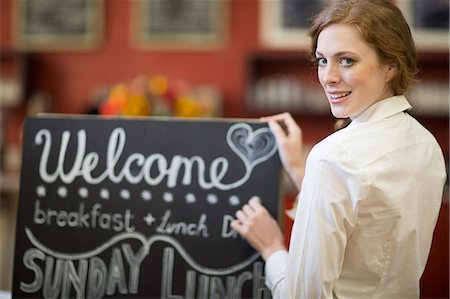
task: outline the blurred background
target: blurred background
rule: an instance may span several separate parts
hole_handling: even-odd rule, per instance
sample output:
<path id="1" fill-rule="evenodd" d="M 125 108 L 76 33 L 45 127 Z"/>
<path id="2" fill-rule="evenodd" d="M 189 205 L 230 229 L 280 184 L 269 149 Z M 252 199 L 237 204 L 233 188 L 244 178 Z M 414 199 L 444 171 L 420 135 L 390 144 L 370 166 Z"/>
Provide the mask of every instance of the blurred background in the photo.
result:
<path id="1" fill-rule="evenodd" d="M 334 121 L 308 59 L 308 41 L 305 31 L 308 19 L 328 0 L 29 0 L 0 0 L 0 290 L 10 291 L 11 286 L 16 214 L 20 183 L 22 127 L 25 118 L 39 113 L 90 114 L 126 116 L 159 116 L 253 118 L 285 111 L 291 112 L 304 131 L 306 150 L 333 131 Z M 413 104 L 412 114 L 434 134 L 443 149 L 448 164 L 449 152 L 449 0 L 435 0 L 430 6 L 426 0 L 396 0 L 396 4 L 401 8 L 412 28 L 420 54 L 420 80 L 413 85 L 407 96 Z M 441 213 L 435 235 L 430 259 L 422 280 L 422 298 L 449 298 L 449 248 L 448 187 L 444 195 Z M 290 208 L 295 197 L 294 189 L 286 182 L 285 207 Z M 289 233 L 292 223 L 286 216 L 284 220 L 286 237 Z"/>

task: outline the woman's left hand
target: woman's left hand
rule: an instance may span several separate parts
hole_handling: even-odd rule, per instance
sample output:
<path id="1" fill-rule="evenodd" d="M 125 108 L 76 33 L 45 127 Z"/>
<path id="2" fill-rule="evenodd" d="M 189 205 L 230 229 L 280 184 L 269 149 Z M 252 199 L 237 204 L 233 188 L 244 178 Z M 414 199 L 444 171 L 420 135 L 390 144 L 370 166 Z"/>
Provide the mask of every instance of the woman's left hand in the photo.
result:
<path id="1" fill-rule="evenodd" d="M 237 211 L 236 214 L 237 219 L 231 223 L 231 227 L 234 229 L 243 237 L 259 252 L 265 261 L 269 256 L 277 251 L 286 249 L 283 235 L 280 228 L 274 218 L 269 213 L 265 207 L 261 204 L 259 198 L 253 197 L 242 209 Z"/>
<path id="2" fill-rule="evenodd" d="M 288 174 L 299 191 L 301 190 L 301 186 L 304 174 L 304 162 L 302 158 L 303 140 L 302 130 L 289 112 L 279 114 L 260 118 L 260 121 L 267 122 L 274 136 L 275 136 L 281 161 Z"/>

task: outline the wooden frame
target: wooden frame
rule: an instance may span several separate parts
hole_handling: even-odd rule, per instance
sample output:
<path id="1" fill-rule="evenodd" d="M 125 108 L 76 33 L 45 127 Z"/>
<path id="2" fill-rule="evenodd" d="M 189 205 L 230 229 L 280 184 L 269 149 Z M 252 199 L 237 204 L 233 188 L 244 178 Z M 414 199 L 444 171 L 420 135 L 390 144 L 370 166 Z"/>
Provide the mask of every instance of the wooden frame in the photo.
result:
<path id="1" fill-rule="evenodd" d="M 308 49 L 310 42 L 307 33 L 308 19 L 324 5 L 324 0 L 260 0 L 260 39 L 263 45 L 270 48 L 287 49 Z"/>
<path id="2" fill-rule="evenodd" d="M 434 0 L 431 4 L 431 2 L 419 0 L 396 0 L 396 4 L 402 11 L 411 29 L 416 45 L 419 50 L 432 51 L 449 51 L 449 6 L 450 4 L 448 0 Z"/>
<path id="3" fill-rule="evenodd" d="M 213 50 L 224 46 L 226 40 L 228 21 L 228 0 L 132 0 L 131 19 L 131 34 L 133 46 L 141 49 L 184 50 Z"/>
<path id="4" fill-rule="evenodd" d="M 260 0 L 260 38 L 263 45 L 270 48 L 287 49 L 305 49 L 309 47 L 309 39 L 306 31 L 307 21 L 312 14 L 320 9 L 320 6 L 327 2 L 325 0 Z M 418 49 L 428 51 L 448 51 L 449 47 L 449 34 L 448 19 L 449 15 L 448 8 L 449 4 L 448 0 L 437 0 L 433 1 L 432 6 L 428 1 L 416 0 L 395 0 L 396 5 L 401 9 L 412 30 L 413 35 Z M 435 21 L 436 19 L 440 21 L 439 27 L 431 27 L 426 25 L 426 21 Z M 290 15 L 301 21 L 297 24 L 293 21 Z M 419 25 L 419 19 L 424 19 L 425 25 Z M 432 14 L 437 12 L 439 15 L 437 18 Z M 286 20 L 286 16 L 291 19 Z"/>
<path id="5" fill-rule="evenodd" d="M 69 1 L 49 0 L 41 0 L 37 1 L 29 0 L 16 0 L 14 8 L 14 19 L 15 43 L 18 48 L 31 51 L 40 50 L 85 50 L 92 49 L 98 46 L 101 40 L 101 36 L 103 29 L 103 0 L 73 0 Z"/>

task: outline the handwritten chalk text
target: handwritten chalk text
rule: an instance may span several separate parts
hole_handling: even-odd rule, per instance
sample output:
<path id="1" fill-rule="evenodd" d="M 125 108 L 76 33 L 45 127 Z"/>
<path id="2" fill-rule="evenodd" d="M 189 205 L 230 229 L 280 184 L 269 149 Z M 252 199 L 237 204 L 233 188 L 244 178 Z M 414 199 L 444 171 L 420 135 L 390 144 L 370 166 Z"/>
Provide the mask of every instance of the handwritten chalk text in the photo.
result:
<path id="1" fill-rule="evenodd" d="M 163 261 L 161 292 L 161 298 L 191 299 L 200 298 L 222 298 L 239 299 L 243 297 L 242 292 L 244 287 L 251 285 L 252 294 L 251 298 L 271 298 L 270 292 L 265 285 L 263 271 L 263 262 L 257 262 L 253 263 L 253 271 L 243 271 L 237 275 L 215 276 L 207 275 L 191 270 L 187 270 L 185 275 L 180 274 L 180 272 L 174 269 L 174 248 L 164 248 Z M 177 276 L 185 276 L 186 278 L 184 294 L 173 294 L 172 283 L 174 280 L 174 273 L 177 273 Z"/>
<path id="2" fill-rule="evenodd" d="M 121 248 L 114 247 L 108 264 L 99 257 L 94 257 L 87 259 L 82 259 L 77 261 L 55 258 L 46 254 L 40 250 L 35 248 L 28 249 L 23 256 L 23 262 L 26 268 L 34 273 L 34 278 L 29 282 L 20 281 L 20 289 L 27 293 L 35 293 L 42 289 L 42 297 L 47 298 L 102 298 L 105 294 L 112 295 L 117 292 L 121 294 L 137 294 L 139 283 L 140 265 L 147 253 L 143 246 L 136 254 L 129 244 L 122 244 Z"/>
<path id="3" fill-rule="evenodd" d="M 247 181 L 251 173 L 253 165 L 245 164 L 245 174 L 240 178 L 232 182 L 224 183 L 223 181 L 229 169 L 229 161 L 223 157 L 218 157 L 211 162 L 208 170 L 206 163 L 201 156 L 185 157 L 178 155 L 173 156 L 170 162 L 160 153 L 155 153 L 145 156 L 141 153 L 132 153 L 127 157 L 122 157 L 126 142 L 126 134 L 124 128 L 115 128 L 110 136 L 105 155 L 94 152 L 86 153 L 87 135 L 85 130 L 78 130 L 77 135 L 75 156 L 70 167 L 66 166 L 71 162 L 66 157 L 72 133 L 68 131 L 63 131 L 59 150 L 56 167 L 53 171 L 49 170 L 49 162 L 52 145 L 52 133 L 46 129 L 39 130 L 35 137 L 35 143 L 43 146 L 39 167 L 39 173 L 42 180 L 48 183 L 52 183 L 59 179 L 66 184 L 71 184 L 76 178 L 81 177 L 89 184 L 96 185 L 108 179 L 114 183 L 125 181 L 131 184 L 137 184 L 144 181 L 151 186 L 160 185 L 165 178 L 167 187 L 175 188 L 180 180 L 182 185 L 188 185 L 192 184 L 195 170 L 197 174 L 197 181 L 200 187 L 206 190 L 213 188 L 227 190 L 239 187 Z M 106 165 L 104 170 L 99 169 L 100 156 L 104 156 L 106 160 Z M 117 166 L 120 159 L 125 161 L 121 167 Z"/>
<path id="4" fill-rule="evenodd" d="M 134 216 L 129 209 L 125 210 L 124 214 L 118 213 L 101 213 L 102 205 L 98 203 L 94 204 L 89 212 L 85 212 L 85 207 L 84 203 L 79 203 L 79 208 L 75 211 L 70 211 L 62 210 L 58 211 L 50 208 L 47 209 L 41 208 L 41 204 L 40 200 L 36 200 L 35 205 L 35 209 L 33 215 L 33 220 L 35 224 L 54 225 L 61 227 L 86 228 L 99 228 L 107 230 L 111 229 L 117 232 L 123 232 L 121 231 L 131 232 L 135 231 L 135 227 L 131 223 Z"/>
<path id="5" fill-rule="evenodd" d="M 200 236 L 205 238 L 209 237 L 208 230 L 206 223 L 207 215 L 203 214 L 199 217 L 198 223 L 174 222 L 170 222 L 171 214 L 171 210 L 166 210 L 163 217 L 161 222 L 157 228 L 156 227 L 156 232 L 164 234 L 173 235 L 181 235 L 196 236 Z"/>

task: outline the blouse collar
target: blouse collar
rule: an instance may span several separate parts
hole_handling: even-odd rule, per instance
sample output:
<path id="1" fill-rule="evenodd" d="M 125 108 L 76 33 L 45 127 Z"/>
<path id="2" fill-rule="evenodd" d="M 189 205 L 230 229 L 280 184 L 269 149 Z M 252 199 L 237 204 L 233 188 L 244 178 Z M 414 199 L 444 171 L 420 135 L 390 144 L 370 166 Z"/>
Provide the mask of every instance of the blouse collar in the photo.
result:
<path id="1" fill-rule="evenodd" d="M 409 103 L 404 95 L 398 95 L 377 102 L 372 105 L 355 118 L 352 121 L 349 126 L 365 122 L 371 121 L 375 121 L 386 118 L 398 113 L 406 111 L 411 109 L 412 107 Z"/>

